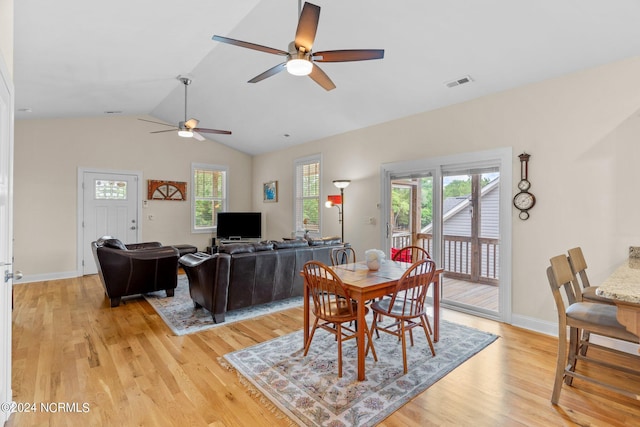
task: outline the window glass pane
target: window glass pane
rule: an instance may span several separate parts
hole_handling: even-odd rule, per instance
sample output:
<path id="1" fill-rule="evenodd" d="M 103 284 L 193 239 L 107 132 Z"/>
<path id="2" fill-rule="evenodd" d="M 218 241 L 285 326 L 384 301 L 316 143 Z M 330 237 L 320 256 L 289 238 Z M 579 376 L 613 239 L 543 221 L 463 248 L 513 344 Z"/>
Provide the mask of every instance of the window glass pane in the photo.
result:
<path id="1" fill-rule="evenodd" d="M 303 219 L 304 229 L 310 231 L 319 232 L 319 207 L 318 198 L 312 199 L 304 199 L 303 203 L 304 207 L 303 212 Z"/>
<path id="2" fill-rule="evenodd" d="M 127 181 L 121 181 L 96 180 L 94 181 L 95 195 L 96 200 L 127 200 Z"/>
<path id="3" fill-rule="evenodd" d="M 195 208 L 196 210 L 195 221 L 196 219 L 196 227 L 209 227 L 213 226 L 213 208 L 211 200 L 196 200 Z"/>
<path id="4" fill-rule="evenodd" d="M 193 182 L 194 194 L 194 204 L 193 208 L 194 214 L 194 229 L 199 230 L 203 230 L 210 229 L 216 226 L 217 217 L 217 213 L 225 210 L 226 200 L 225 187 L 226 171 L 213 168 L 209 169 L 201 168 L 194 168 Z"/>
<path id="5" fill-rule="evenodd" d="M 297 162 L 295 171 L 296 179 L 296 207 L 295 230 L 298 232 L 309 232 L 313 234 L 319 235 L 320 231 L 320 162 L 318 158 L 313 158 Z"/>

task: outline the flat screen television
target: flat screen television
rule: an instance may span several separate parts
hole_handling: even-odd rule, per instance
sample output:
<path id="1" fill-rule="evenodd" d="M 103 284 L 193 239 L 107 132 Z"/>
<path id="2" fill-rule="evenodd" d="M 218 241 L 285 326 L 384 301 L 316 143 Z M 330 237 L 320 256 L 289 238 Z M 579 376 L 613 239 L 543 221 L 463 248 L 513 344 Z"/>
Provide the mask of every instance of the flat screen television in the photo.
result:
<path id="1" fill-rule="evenodd" d="M 217 238 L 221 240 L 239 240 L 260 239 L 262 234 L 261 231 L 261 212 L 219 212 L 217 215 Z"/>

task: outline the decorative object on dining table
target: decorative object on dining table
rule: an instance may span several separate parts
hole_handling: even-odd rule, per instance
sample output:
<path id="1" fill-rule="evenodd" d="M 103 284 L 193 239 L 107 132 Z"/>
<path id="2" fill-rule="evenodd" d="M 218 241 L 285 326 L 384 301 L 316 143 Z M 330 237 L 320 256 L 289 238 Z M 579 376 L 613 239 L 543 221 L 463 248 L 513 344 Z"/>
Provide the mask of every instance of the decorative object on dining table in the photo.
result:
<path id="1" fill-rule="evenodd" d="M 432 356 L 425 340 L 416 340 L 414 347 L 407 356 L 412 367 L 407 374 L 403 376 L 402 348 L 396 337 L 384 333 L 374 342 L 379 361 L 374 362 L 371 352 L 366 359 L 367 381 L 357 381 L 357 346 L 354 339 L 343 343 L 343 377 L 338 379 L 336 363 L 337 343 L 334 335 L 319 329 L 307 356 L 303 358 L 302 330 L 227 354 L 218 360 L 223 366 L 235 369 L 242 384 L 246 386 L 250 393 L 270 408 L 277 408 L 287 415 L 295 425 L 335 425 L 364 427 L 377 425 L 394 412 L 497 339 L 496 335 L 454 323 L 442 321 L 442 339 L 435 346 L 437 356 Z M 366 322 L 373 321 L 370 314 Z"/>
<path id="2" fill-rule="evenodd" d="M 275 181 L 271 181 L 263 183 L 263 202 L 278 202 L 278 181 L 274 180 Z"/>
<path id="3" fill-rule="evenodd" d="M 384 252 L 380 250 L 376 249 L 370 249 L 365 251 L 365 259 L 368 269 L 372 271 L 376 271 L 380 268 L 380 264 L 384 263 L 386 256 Z"/>
<path id="4" fill-rule="evenodd" d="M 519 155 L 521 166 L 521 178 L 518 184 L 518 188 L 520 191 L 514 196 L 513 203 L 516 208 L 520 210 L 519 217 L 522 220 L 527 220 L 529 216 L 528 210 L 532 208 L 535 204 L 536 200 L 534 195 L 528 191 L 531 185 L 528 179 L 528 163 L 530 155 L 524 152 Z"/>

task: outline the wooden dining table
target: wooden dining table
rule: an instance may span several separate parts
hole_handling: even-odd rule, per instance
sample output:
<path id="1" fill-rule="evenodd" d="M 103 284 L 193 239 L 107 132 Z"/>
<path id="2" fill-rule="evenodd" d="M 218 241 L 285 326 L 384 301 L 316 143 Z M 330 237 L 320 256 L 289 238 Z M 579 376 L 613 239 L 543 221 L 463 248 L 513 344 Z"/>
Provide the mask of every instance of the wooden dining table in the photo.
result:
<path id="1" fill-rule="evenodd" d="M 394 291 L 398 281 L 412 263 L 393 261 L 388 260 L 382 263 L 377 271 L 371 271 L 364 262 L 345 264 L 330 267 L 340 278 L 349 292 L 352 299 L 357 301 L 357 343 L 358 357 L 357 378 L 359 382 L 365 380 L 365 331 L 363 327 L 365 323 L 366 305 L 367 301 L 387 295 Z M 438 268 L 434 274 L 433 289 L 433 341 L 437 343 L 439 339 L 440 307 L 440 276 L 444 270 Z M 310 313 L 308 288 L 305 283 L 304 290 L 304 345 L 310 336 Z"/>
<path id="2" fill-rule="evenodd" d="M 617 307 L 617 320 L 630 332 L 640 337 L 640 259 L 636 258 L 629 258 L 629 260 L 616 269 L 596 290 L 596 294 L 600 296 L 612 299 L 615 303 Z"/>

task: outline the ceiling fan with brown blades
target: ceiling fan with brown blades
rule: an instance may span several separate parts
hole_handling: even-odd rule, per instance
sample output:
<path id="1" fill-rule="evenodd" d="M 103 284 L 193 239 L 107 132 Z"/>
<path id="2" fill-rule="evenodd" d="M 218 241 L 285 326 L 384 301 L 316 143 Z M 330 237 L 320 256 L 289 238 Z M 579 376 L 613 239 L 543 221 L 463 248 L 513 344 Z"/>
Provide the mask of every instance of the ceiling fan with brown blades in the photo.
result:
<path id="1" fill-rule="evenodd" d="M 178 126 L 170 125 L 165 123 L 142 119 L 139 120 L 162 125 L 166 126 L 170 126 L 174 129 L 149 132 L 152 133 L 161 133 L 178 131 L 178 135 L 182 137 L 192 137 L 201 141 L 206 140 L 201 134 L 202 133 L 229 135 L 233 133 L 231 131 L 203 128 L 197 127 L 199 122 L 197 119 L 193 118 L 187 119 L 187 86 L 191 84 L 192 80 L 187 77 L 181 76 L 177 78 L 184 84 L 185 92 L 185 117 L 184 121 L 179 121 Z"/>
<path id="2" fill-rule="evenodd" d="M 285 61 L 260 74 L 249 81 L 249 83 L 256 83 L 274 75 L 286 69 L 290 74 L 301 76 L 307 75 L 326 90 L 330 91 L 336 87 L 330 78 L 316 63 L 321 62 L 343 62 L 382 59 L 384 55 L 384 49 L 364 49 L 336 50 L 316 52 L 311 51 L 314 42 L 319 21 L 320 7 L 311 3 L 305 2 L 300 14 L 294 42 L 289 43 L 288 51 L 281 50 L 216 35 L 212 39 L 216 41 L 286 57 Z"/>

